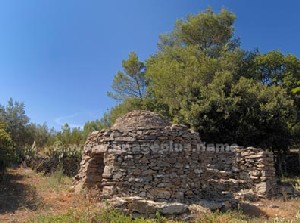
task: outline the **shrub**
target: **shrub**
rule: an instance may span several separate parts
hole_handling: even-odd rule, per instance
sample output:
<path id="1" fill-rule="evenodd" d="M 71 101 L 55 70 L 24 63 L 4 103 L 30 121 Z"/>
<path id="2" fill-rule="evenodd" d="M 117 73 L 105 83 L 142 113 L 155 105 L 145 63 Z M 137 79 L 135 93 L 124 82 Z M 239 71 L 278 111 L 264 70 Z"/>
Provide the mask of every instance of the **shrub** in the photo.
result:
<path id="1" fill-rule="evenodd" d="M 0 172 L 2 175 L 5 169 L 9 164 L 10 162 L 14 161 L 15 157 L 16 157 L 15 150 L 10 135 L 6 132 L 5 125 L 6 124 L 0 123 Z"/>

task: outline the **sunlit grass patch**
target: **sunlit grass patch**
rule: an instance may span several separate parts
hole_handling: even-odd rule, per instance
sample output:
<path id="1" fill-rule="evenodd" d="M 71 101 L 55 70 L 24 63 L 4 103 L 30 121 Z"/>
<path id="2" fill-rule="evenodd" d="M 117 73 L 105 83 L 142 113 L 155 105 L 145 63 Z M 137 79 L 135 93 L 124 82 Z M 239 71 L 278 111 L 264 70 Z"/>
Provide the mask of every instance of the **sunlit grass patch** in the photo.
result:
<path id="1" fill-rule="evenodd" d="M 64 175 L 63 170 L 62 168 L 58 168 L 57 170 L 52 173 L 48 176 L 44 177 L 44 181 L 41 184 L 41 189 L 45 191 L 51 189 L 49 190 L 59 191 L 66 190 L 72 185 L 72 181 L 71 177 Z"/>
<path id="2" fill-rule="evenodd" d="M 160 216 L 159 212 L 154 219 L 139 217 L 134 219 L 130 216 L 126 215 L 122 213 L 117 210 L 111 208 L 97 209 L 99 210 L 87 208 L 79 211 L 77 210 L 70 210 L 66 213 L 62 214 L 51 214 L 41 215 L 34 218 L 28 221 L 28 223 L 182 223 L 186 222 L 193 223 L 288 223 L 299 222 L 300 218 L 300 209 L 297 216 L 293 220 L 277 217 L 268 219 L 264 217 L 256 218 L 252 218 L 239 211 L 218 212 L 206 213 L 199 214 L 195 219 L 188 221 L 173 220 Z"/>

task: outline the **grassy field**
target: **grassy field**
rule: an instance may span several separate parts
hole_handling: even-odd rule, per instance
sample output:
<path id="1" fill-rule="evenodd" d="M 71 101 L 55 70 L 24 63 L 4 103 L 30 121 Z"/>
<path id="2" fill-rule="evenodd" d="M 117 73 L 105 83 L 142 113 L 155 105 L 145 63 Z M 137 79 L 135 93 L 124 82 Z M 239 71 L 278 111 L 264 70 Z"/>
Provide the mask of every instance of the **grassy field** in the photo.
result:
<path id="1" fill-rule="evenodd" d="M 49 176 L 45 176 L 38 174 L 27 168 L 18 168 L 16 169 L 9 169 L 7 174 L 0 184 L 0 222 L 49 223 L 110 223 L 127 223 L 131 222 L 138 223 L 182 223 L 182 221 L 167 219 L 157 214 L 156 218 L 152 219 L 146 219 L 140 218 L 132 220 L 129 216 L 125 216 L 117 211 L 107 207 L 106 202 L 97 202 L 93 199 L 86 198 L 85 194 L 74 194 L 69 189 L 72 183 L 70 178 L 63 176 L 62 171 L 58 171 Z M 279 199 L 275 200 L 265 200 L 251 204 L 245 204 L 241 206 L 241 210 L 222 213 L 217 212 L 213 213 L 198 213 L 192 222 L 226 223 L 227 222 L 251 222 L 255 223 L 266 222 L 300 222 L 300 200 L 296 199 L 285 202 Z"/>

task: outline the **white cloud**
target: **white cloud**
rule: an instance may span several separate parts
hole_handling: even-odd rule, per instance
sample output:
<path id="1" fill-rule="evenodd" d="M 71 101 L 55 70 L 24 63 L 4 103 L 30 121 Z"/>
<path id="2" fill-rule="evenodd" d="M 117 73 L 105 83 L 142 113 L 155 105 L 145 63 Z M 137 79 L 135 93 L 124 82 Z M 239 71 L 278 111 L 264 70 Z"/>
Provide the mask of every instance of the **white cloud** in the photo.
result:
<path id="1" fill-rule="evenodd" d="M 58 117 L 55 119 L 55 123 L 60 126 L 63 126 L 66 122 L 72 128 L 83 128 L 84 124 L 85 123 L 79 120 L 84 116 L 86 116 L 86 113 L 78 113 L 80 112 L 69 115 Z"/>
<path id="2" fill-rule="evenodd" d="M 101 110 L 97 111 L 90 111 L 84 110 L 86 111 L 77 112 L 72 114 L 61 116 L 58 117 L 54 119 L 54 123 L 56 124 L 59 129 L 66 123 L 72 128 L 76 127 L 83 128 L 84 124 L 88 121 L 97 120 L 95 119 L 100 119 L 104 113 L 105 112 Z"/>

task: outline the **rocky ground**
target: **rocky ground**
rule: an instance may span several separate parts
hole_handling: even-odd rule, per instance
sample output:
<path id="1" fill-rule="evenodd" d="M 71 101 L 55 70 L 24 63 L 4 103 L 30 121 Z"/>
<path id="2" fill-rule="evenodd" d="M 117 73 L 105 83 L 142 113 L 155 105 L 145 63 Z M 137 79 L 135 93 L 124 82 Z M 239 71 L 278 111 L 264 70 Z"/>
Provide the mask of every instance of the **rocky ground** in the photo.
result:
<path id="1" fill-rule="evenodd" d="M 74 212 L 82 212 L 82 210 L 87 210 L 91 212 L 99 211 L 101 204 L 97 205 L 93 195 L 86 199 L 86 196 L 82 194 L 77 195 L 73 193 L 69 189 L 71 185 L 71 180 L 61 175 L 45 177 L 41 174 L 38 174 L 27 168 L 17 168 L 13 169 L 9 169 L 7 174 L 0 183 L 0 222 L 27 222 L 41 215 L 53 215 L 69 213 L 71 209 Z M 291 222 L 297 222 L 300 218 L 300 200 L 298 199 L 284 201 L 281 199 L 276 199 L 272 200 L 264 200 L 253 203 L 244 203 L 241 207 L 245 215 L 253 217 L 260 217 L 263 221 L 269 218 L 275 220 L 279 218 L 284 218 Z"/>

